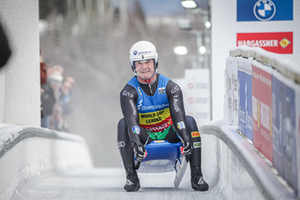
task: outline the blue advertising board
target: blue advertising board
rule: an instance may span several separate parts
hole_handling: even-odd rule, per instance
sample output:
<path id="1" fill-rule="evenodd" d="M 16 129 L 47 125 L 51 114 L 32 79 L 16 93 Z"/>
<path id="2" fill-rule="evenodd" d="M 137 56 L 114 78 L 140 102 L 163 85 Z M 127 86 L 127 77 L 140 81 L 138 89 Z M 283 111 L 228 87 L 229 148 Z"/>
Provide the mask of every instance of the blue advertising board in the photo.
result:
<path id="1" fill-rule="evenodd" d="M 293 20 L 293 0 L 241 0 L 237 0 L 237 21 L 270 21 L 289 20 Z"/>
<path id="2" fill-rule="evenodd" d="M 272 119 L 273 125 L 272 123 L 273 143 L 273 164 L 282 178 L 284 175 L 284 166 L 283 149 L 283 124 L 282 126 L 283 120 L 283 87 L 284 87 L 283 83 L 273 76 L 272 77 Z"/>
<path id="3" fill-rule="evenodd" d="M 249 140 L 253 141 L 252 126 L 252 76 L 244 71 L 238 70 L 239 93 L 239 107 L 238 112 L 239 118 L 238 116 L 239 121 L 238 125 L 239 129 Z"/>
<path id="4" fill-rule="evenodd" d="M 283 82 L 272 76 L 272 118 L 273 124 L 272 128 L 273 136 L 273 165 L 277 170 L 280 176 L 284 178 L 294 190 L 297 190 L 297 161 L 296 132 L 295 95 L 295 91 Z"/>
<path id="5" fill-rule="evenodd" d="M 296 108 L 295 103 L 295 90 L 286 85 L 284 87 L 284 91 L 283 112 L 283 144 L 284 172 L 284 176 L 283 176 L 285 179 L 291 186 L 295 191 L 298 189 L 297 180 L 297 148 L 296 143 L 297 139 L 296 132 L 296 116 L 295 112 Z"/>
<path id="6" fill-rule="evenodd" d="M 242 71 L 238 70 L 238 81 L 239 89 L 238 93 L 239 95 L 238 100 L 239 98 L 238 119 L 238 127 L 241 132 L 245 134 L 246 132 L 246 127 L 245 123 L 246 119 L 245 105 L 245 96 L 243 94 L 242 88 L 245 88 L 241 85 L 244 84 L 243 78 L 245 73 Z"/>

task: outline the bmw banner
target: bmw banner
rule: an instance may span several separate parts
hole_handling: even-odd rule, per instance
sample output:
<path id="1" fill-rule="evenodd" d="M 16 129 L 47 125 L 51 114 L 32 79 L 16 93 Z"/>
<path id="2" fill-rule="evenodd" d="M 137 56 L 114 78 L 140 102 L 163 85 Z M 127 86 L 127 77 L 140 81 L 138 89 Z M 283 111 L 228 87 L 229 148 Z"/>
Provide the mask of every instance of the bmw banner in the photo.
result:
<path id="1" fill-rule="evenodd" d="M 293 0 L 241 0 L 237 0 L 237 21 L 266 21 L 293 20 Z"/>

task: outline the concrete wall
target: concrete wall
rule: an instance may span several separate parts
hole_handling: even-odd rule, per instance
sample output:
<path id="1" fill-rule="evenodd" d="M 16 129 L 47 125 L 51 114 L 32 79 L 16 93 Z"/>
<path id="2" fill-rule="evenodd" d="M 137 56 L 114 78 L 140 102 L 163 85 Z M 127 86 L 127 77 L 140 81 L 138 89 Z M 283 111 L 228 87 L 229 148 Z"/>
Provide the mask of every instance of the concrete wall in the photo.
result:
<path id="1" fill-rule="evenodd" d="M 0 123 L 20 125 L 25 125 L 40 126 L 40 77 L 39 54 L 39 31 L 38 22 L 39 18 L 38 11 L 38 0 L 0 0 L 0 20 L 8 36 L 10 46 L 12 50 L 12 55 L 5 68 L 0 71 Z"/>
<path id="2" fill-rule="evenodd" d="M 300 1 L 296 0 L 293 0 L 293 20 L 285 21 L 275 20 L 277 21 L 241 21 L 237 22 L 237 2 L 242 0 L 213 0 L 212 3 L 212 108 L 213 106 L 212 117 L 213 120 L 220 119 L 227 115 L 226 110 L 223 111 L 224 98 L 226 86 L 224 73 L 226 61 L 229 54 L 229 49 L 233 48 L 237 46 L 237 33 L 247 33 L 270 32 L 293 32 L 293 54 L 284 54 L 284 56 L 290 59 L 295 63 L 300 63 L 300 49 L 299 45 L 300 39 Z M 247 0 L 246 2 L 257 2 L 260 0 Z M 274 3 L 279 2 L 278 0 L 273 0 Z M 281 8 L 279 7 L 277 11 Z"/>

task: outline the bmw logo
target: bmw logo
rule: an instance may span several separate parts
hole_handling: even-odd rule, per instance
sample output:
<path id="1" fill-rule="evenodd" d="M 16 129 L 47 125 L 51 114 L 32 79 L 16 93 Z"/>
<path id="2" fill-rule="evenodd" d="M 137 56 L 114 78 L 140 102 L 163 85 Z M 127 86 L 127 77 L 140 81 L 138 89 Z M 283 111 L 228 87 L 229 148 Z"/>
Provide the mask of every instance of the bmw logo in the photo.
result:
<path id="1" fill-rule="evenodd" d="M 262 21 L 267 21 L 273 18 L 276 12 L 276 8 L 274 3 L 270 0 L 261 0 L 257 1 L 253 8 L 253 11 L 256 18 Z"/>
<path id="2" fill-rule="evenodd" d="M 137 55 L 137 51 L 133 51 L 133 54 L 136 55 Z"/>

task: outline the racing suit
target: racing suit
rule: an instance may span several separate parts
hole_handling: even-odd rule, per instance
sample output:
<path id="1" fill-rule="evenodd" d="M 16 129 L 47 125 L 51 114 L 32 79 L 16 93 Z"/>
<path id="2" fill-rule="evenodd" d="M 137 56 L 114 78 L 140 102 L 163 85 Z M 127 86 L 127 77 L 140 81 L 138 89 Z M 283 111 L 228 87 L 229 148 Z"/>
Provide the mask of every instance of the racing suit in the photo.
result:
<path id="1" fill-rule="evenodd" d="M 179 86 L 171 80 L 164 76 L 157 73 L 156 79 L 149 84 L 145 84 L 138 82 L 137 77 L 133 77 L 125 86 L 120 94 L 120 100 L 121 108 L 124 118 L 121 119 L 118 124 L 118 146 L 125 169 L 132 167 L 134 167 L 134 157 L 132 143 L 136 143 L 138 145 L 143 145 L 146 143 L 149 133 L 150 137 L 147 143 L 149 143 L 154 140 L 165 140 L 171 143 L 176 143 L 182 141 L 187 141 L 193 144 L 193 150 L 190 159 L 190 167 L 201 166 L 201 140 L 197 125 L 193 117 L 185 115 L 182 92 Z"/>

